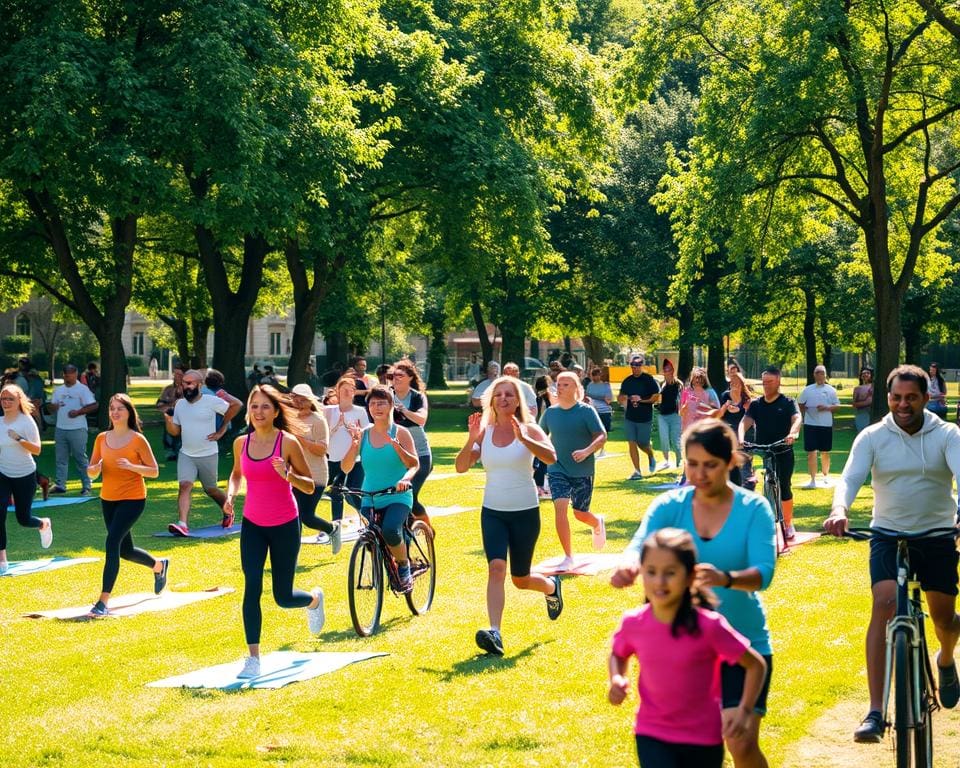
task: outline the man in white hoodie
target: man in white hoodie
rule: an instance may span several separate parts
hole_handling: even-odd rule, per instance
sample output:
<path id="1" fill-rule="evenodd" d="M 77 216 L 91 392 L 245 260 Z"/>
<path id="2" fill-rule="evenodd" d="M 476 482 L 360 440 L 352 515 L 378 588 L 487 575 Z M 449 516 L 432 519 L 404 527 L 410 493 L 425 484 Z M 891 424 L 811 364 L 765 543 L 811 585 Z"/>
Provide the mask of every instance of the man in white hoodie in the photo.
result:
<path id="1" fill-rule="evenodd" d="M 903 365 L 891 372 L 887 380 L 889 412 L 881 421 L 864 429 L 856 438 L 834 494 L 832 512 L 823 525 L 828 533 L 841 536 L 847 527 L 847 513 L 867 475 L 871 472 L 875 501 L 871 525 L 899 531 L 915 531 L 956 525 L 957 502 L 952 495 L 953 478 L 960 475 L 960 430 L 924 408 L 929 399 L 927 374 L 917 366 Z M 910 544 L 910 560 L 917 573 L 941 648 L 937 660 L 941 703 L 948 708 L 955 707 L 960 695 L 954 652 L 960 632 L 960 617 L 955 613 L 958 588 L 958 554 L 953 539 L 916 540 Z M 872 539 L 870 561 L 872 592 L 872 611 L 866 639 L 866 651 L 870 712 L 853 734 L 856 742 L 879 742 L 883 736 L 882 699 L 885 658 L 885 626 L 894 613 L 896 598 L 896 543 Z"/>

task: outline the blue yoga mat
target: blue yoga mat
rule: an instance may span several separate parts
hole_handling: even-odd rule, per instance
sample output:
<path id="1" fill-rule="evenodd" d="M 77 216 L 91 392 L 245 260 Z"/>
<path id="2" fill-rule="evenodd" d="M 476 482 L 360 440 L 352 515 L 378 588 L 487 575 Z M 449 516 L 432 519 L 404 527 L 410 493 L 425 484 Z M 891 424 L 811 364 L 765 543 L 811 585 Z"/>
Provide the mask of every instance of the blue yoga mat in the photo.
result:
<path id="1" fill-rule="evenodd" d="M 154 533 L 153 536 L 158 537 L 181 538 L 209 539 L 232 535 L 240 532 L 241 528 L 240 523 L 236 523 L 228 528 L 224 528 L 218 524 L 195 529 L 191 527 L 189 537 L 184 537 L 176 536 L 168 531 Z"/>
<path id="2" fill-rule="evenodd" d="M 41 500 L 35 500 L 32 505 L 32 510 L 34 511 L 56 507 L 66 506 L 82 504 L 99 498 L 95 496 L 80 496 L 76 497 L 60 496 L 52 496 L 45 501 Z M 10 512 L 14 511 L 14 506 L 8 506 L 6 511 Z"/>
<path id="3" fill-rule="evenodd" d="M 29 561 L 13 561 L 9 562 L 9 571 L 3 576 L 18 576 L 58 569 L 74 565 L 86 563 L 97 562 L 99 558 L 93 558 L 89 557 L 83 558 L 55 557 Z"/>
<path id="4" fill-rule="evenodd" d="M 356 662 L 387 655 L 386 653 L 348 652 L 307 653 L 287 651 L 277 651 L 261 657 L 261 676 L 250 679 L 240 679 L 236 677 L 243 665 L 242 660 L 214 666 L 153 682 L 147 683 L 147 687 L 178 687 L 235 690 L 250 688 L 279 688 L 294 682 L 303 681 L 334 671 Z"/>

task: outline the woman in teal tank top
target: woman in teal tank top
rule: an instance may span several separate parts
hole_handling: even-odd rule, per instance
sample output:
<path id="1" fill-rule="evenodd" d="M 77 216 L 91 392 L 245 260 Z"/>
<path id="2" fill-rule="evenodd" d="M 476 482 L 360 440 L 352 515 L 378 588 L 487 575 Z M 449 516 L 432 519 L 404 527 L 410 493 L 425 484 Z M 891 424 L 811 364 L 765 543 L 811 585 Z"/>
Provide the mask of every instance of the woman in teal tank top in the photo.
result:
<path id="1" fill-rule="evenodd" d="M 363 429 L 355 424 L 347 425 L 353 442 L 341 462 L 341 469 L 346 473 L 350 472 L 359 454 L 365 472 L 361 490 L 377 491 L 393 487 L 398 493 L 364 499 L 361 513 L 369 517 L 371 509 L 383 510 L 382 532 L 389 549 L 396 560 L 401 584 L 405 592 L 413 588 L 406 545 L 402 535 L 402 527 L 411 511 L 413 502 L 412 479 L 419 467 L 419 461 L 413 439 L 408 430 L 393 423 L 393 393 L 383 385 L 376 385 L 369 393 L 367 404 L 373 424 Z"/>

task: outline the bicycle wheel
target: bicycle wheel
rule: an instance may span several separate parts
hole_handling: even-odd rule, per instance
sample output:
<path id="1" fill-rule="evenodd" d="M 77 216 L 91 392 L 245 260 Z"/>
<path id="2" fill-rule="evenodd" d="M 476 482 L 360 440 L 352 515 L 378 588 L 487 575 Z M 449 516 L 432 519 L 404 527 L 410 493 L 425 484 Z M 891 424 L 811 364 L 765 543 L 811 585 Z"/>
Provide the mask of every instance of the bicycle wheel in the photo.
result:
<path id="1" fill-rule="evenodd" d="M 413 590 L 405 595 L 406 600 L 409 608 L 414 615 L 420 615 L 428 611 L 432 605 L 435 589 L 436 574 L 434 542 L 431 530 L 423 521 L 417 520 L 411 525 L 410 530 L 412 537 L 408 542 L 408 550 L 413 582 Z"/>
<path id="2" fill-rule="evenodd" d="M 353 626 L 359 636 L 366 637 L 372 634 L 378 629 L 383 602 L 384 585 L 383 580 L 383 570 L 378 549 L 375 541 L 361 537 L 355 544 L 351 554 L 348 573 L 348 602 Z"/>
<path id="3" fill-rule="evenodd" d="M 787 548 L 786 541 L 786 528 L 782 510 L 782 503 L 780 497 L 779 483 L 776 473 L 769 469 L 764 473 L 764 496 L 770 505 L 774 515 L 776 528 L 775 532 L 776 538 L 776 551 L 778 555 Z"/>
<path id="4" fill-rule="evenodd" d="M 922 613 L 919 618 L 921 667 L 919 671 L 920 687 L 920 720 L 916 725 L 914 737 L 914 742 L 917 768 L 933 768 L 932 705 L 934 694 L 933 672 L 926 644 Z"/>
<path id="5" fill-rule="evenodd" d="M 893 677 L 895 709 L 894 721 L 897 768 L 913 768 L 911 760 L 914 743 L 914 720 L 913 705 L 915 693 L 913 686 L 913 667 L 909 637 L 905 631 L 898 631 L 894 637 L 894 652 Z"/>

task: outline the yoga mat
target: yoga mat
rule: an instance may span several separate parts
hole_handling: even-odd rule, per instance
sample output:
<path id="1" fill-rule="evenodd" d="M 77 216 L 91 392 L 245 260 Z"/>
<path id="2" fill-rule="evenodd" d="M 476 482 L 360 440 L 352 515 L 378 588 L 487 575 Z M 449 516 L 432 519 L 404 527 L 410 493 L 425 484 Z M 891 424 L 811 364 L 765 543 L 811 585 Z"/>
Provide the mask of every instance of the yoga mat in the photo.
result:
<path id="1" fill-rule="evenodd" d="M 427 477 L 427 481 L 434 480 L 442 480 L 457 477 L 459 473 L 454 472 L 450 473 L 433 473 Z"/>
<path id="2" fill-rule="evenodd" d="M 323 546 L 328 546 L 330 541 L 318 542 L 317 539 L 317 532 L 312 532 L 301 537 L 301 543 L 305 545 L 315 545 L 319 544 Z M 344 543 L 355 541 L 358 537 L 359 533 L 359 529 L 351 529 L 349 530 L 343 530 L 341 534 L 341 542 Z"/>
<path id="3" fill-rule="evenodd" d="M 575 554 L 573 558 L 574 564 L 570 569 L 561 569 L 559 566 L 564 557 L 554 557 L 533 566 L 532 571 L 546 575 L 562 574 L 581 575 L 597 575 L 602 572 L 616 568 L 621 561 L 623 555 L 610 553 L 591 553 L 587 554 Z"/>
<path id="4" fill-rule="evenodd" d="M 450 516 L 475 509 L 477 507 L 453 505 L 451 506 L 426 506 L 427 513 L 431 518 L 436 517 Z"/>
<path id="5" fill-rule="evenodd" d="M 156 612 L 183 607 L 183 606 L 233 593 L 234 589 L 230 587 L 216 587 L 202 592 L 177 592 L 165 591 L 158 595 L 150 593 L 136 593 L 118 597 L 110 601 L 110 617 L 125 617 L 150 612 Z M 64 620 L 86 620 L 92 603 L 83 606 L 35 612 L 24 614 L 26 618 L 52 618 Z"/>
<path id="6" fill-rule="evenodd" d="M 57 507 L 81 504 L 100 498 L 92 495 L 90 496 L 80 496 L 76 497 L 60 496 L 51 496 L 45 502 L 41 499 L 33 501 L 32 506 L 33 511 Z M 14 506 L 7 506 L 7 512 L 14 511 Z"/>
<path id="7" fill-rule="evenodd" d="M 261 676 L 250 679 L 240 679 L 236 677 L 243 665 L 242 660 L 213 666 L 146 684 L 149 687 L 179 687 L 229 690 L 279 688 L 294 682 L 303 681 L 335 671 L 353 663 L 389 654 L 383 653 L 359 652 L 337 652 L 307 653 L 287 651 L 276 651 L 261 657 Z"/>
<path id="8" fill-rule="evenodd" d="M 215 538 L 232 535 L 240 532 L 242 526 L 238 522 L 228 528 L 224 528 L 218 524 L 208 526 L 200 528 L 191 528 L 189 536 L 186 537 L 176 536 L 168 531 L 158 532 L 151 534 L 155 537 L 184 538 L 205 539 Z"/>
<path id="9" fill-rule="evenodd" d="M 595 460 L 601 460 L 610 458 L 619 457 L 625 455 L 624 453 L 620 452 L 606 452 L 602 455 L 595 455 Z"/>
<path id="10" fill-rule="evenodd" d="M 821 532 L 815 532 L 797 531 L 795 539 L 787 544 L 789 545 L 785 549 L 785 551 L 815 540 L 821 536 Z"/>
<path id="11" fill-rule="evenodd" d="M 9 561 L 9 571 L 3 576 L 18 576 L 58 569 L 74 565 L 93 562 L 97 562 L 99 558 L 81 558 L 56 557 L 44 559 L 27 561 Z"/>
<path id="12" fill-rule="evenodd" d="M 673 482 L 665 483 L 661 483 L 653 485 L 649 485 L 639 486 L 647 490 L 670 490 L 682 487 L 684 486 L 678 486 L 676 482 Z"/>

